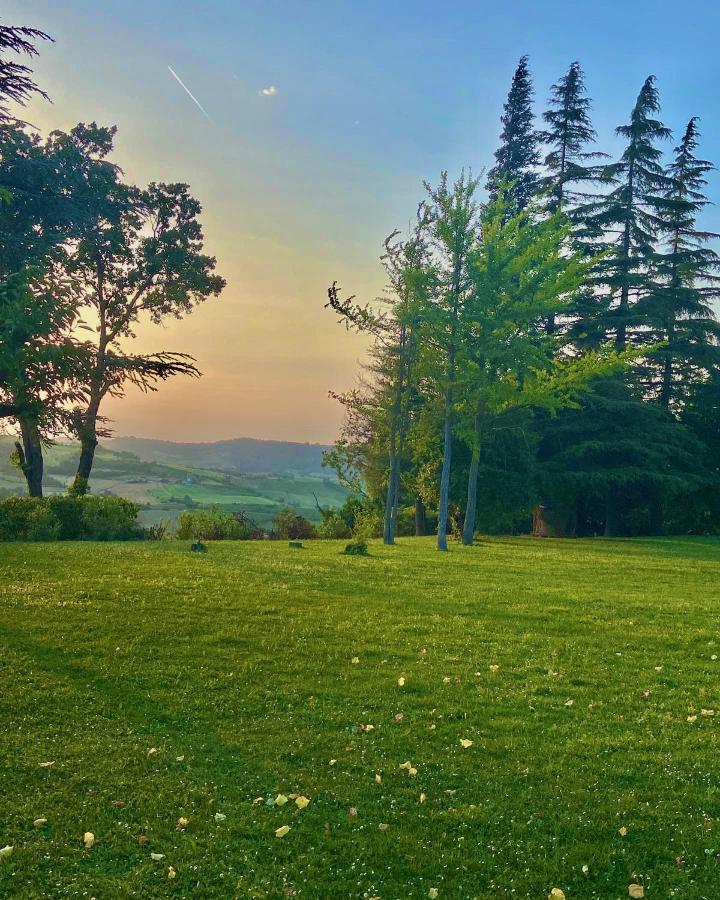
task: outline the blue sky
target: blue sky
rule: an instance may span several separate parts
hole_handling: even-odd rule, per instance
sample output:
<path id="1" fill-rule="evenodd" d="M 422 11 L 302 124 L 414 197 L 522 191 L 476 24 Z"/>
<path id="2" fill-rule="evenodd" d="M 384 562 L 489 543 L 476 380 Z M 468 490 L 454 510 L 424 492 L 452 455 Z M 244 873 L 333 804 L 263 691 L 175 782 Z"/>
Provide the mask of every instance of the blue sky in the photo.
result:
<path id="1" fill-rule="evenodd" d="M 131 181 L 186 180 L 203 203 L 208 246 L 230 283 L 224 297 L 165 329 L 143 327 L 139 339 L 149 348 L 179 348 L 196 354 L 206 375 L 197 385 L 174 384 L 152 397 L 133 396 L 111 410 L 118 432 L 170 437 L 217 438 L 240 435 L 327 440 L 335 435 L 340 414 L 325 394 L 351 385 L 364 345 L 338 329 L 322 306 L 326 285 L 335 278 L 353 292 L 372 297 L 383 283 L 376 259 L 383 236 L 408 222 L 421 195 L 421 181 L 469 165 L 477 172 L 490 163 L 499 132 L 499 116 L 518 57 L 529 54 L 540 110 L 552 84 L 575 58 L 584 66 L 600 148 L 614 155 L 619 147 L 612 130 L 626 119 L 645 76 L 656 74 L 663 104 L 662 119 L 678 134 L 692 114 L 701 117 L 703 155 L 720 161 L 720 131 L 716 95 L 719 78 L 720 2 L 696 2 L 683 7 L 657 0 L 589 2 L 374 2 L 175 2 L 156 0 L 117 2 L 5 0 L 3 20 L 42 27 L 57 39 L 36 64 L 37 78 L 53 97 L 53 106 L 33 102 L 28 116 L 42 128 L 68 128 L 80 120 L 119 124 L 117 158 Z M 207 110 L 209 122 L 168 72 L 170 65 Z M 720 200 L 720 179 L 712 177 L 711 195 Z M 270 97 L 259 92 L 273 84 L 278 90 Z M 717 211 L 705 218 L 720 229 Z M 686 7 L 692 17 L 677 21 Z"/>

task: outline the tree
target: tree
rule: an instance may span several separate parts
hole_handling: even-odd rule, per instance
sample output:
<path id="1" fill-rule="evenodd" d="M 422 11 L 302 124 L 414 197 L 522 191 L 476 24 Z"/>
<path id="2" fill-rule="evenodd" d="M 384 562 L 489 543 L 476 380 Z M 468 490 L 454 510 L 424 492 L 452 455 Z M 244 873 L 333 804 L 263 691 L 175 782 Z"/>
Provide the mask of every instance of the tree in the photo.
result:
<path id="1" fill-rule="evenodd" d="M 637 319 L 633 306 L 653 288 L 650 277 L 655 241 L 661 223 L 656 197 L 668 187 L 669 181 L 661 164 L 661 151 L 655 143 L 670 136 L 670 130 L 654 117 L 661 107 L 654 76 L 649 76 L 642 87 L 632 112 L 630 122 L 617 128 L 616 133 L 628 141 L 620 161 L 604 166 L 603 179 L 614 188 L 590 210 L 592 225 L 603 233 L 608 254 L 598 265 L 598 281 L 608 287 L 610 293 L 605 310 L 598 310 L 605 329 L 614 330 L 616 350 L 623 351 L 629 340 L 645 340 L 637 330 L 633 332 Z"/>
<path id="2" fill-rule="evenodd" d="M 86 347 L 72 337 L 71 332 L 77 318 L 77 306 L 67 283 L 44 277 L 39 270 L 33 273 L 26 270 L 15 274 L 0 282 L 0 403 L 18 423 L 21 438 L 16 444 L 16 460 L 26 480 L 30 496 L 42 497 L 43 461 L 42 444 L 47 437 L 67 429 L 67 404 L 79 398 L 78 380 L 87 360 Z"/>
<path id="3" fill-rule="evenodd" d="M 465 338 L 460 356 L 464 401 L 469 426 L 465 437 L 472 450 L 468 476 L 467 499 L 462 539 L 464 544 L 472 544 L 475 530 L 478 477 L 483 436 L 507 412 L 518 407 L 543 407 L 554 410 L 577 403 L 577 398 L 592 378 L 622 367 L 623 360 L 615 354 L 590 354 L 580 357 L 564 354 L 561 339 L 547 334 L 541 326 L 547 316 L 567 308 L 595 262 L 579 253 L 570 255 L 565 252 L 570 225 L 560 211 L 545 218 L 533 215 L 532 207 L 508 219 L 505 199 L 502 194 L 482 212 L 481 235 L 470 266 L 472 286 L 464 311 Z"/>
<path id="4" fill-rule="evenodd" d="M 528 66 L 528 57 L 524 54 L 516 68 L 501 119 L 502 127 L 500 147 L 495 152 L 495 163 L 488 175 L 486 186 L 491 199 L 495 199 L 501 191 L 506 192 L 509 216 L 521 211 L 526 207 L 537 190 L 539 179 L 537 170 L 540 160 L 538 145 L 538 136 L 533 127 L 533 88 Z"/>
<path id="5" fill-rule="evenodd" d="M 657 500 L 684 497 L 710 483 L 702 446 L 688 430 L 657 404 L 644 401 L 620 378 L 600 378 L 579 409 L 563 411 L 543 430 L 539 450 L 541 481 L 545 495 L 553 498 L 554 519 L 561 523 L 560 534 L 603 534 L 608 537 L 636 532 L 655 533 L 662 531 L 662 504 Z"/>
<path id="6" fill-rule="evenodd" d="M 24 106 L 34 93 L 48 99 L 47 94 L 33 81 L 31 68 L 24 64 L 5 59 L 7 52 L 33 57 L 39 54 L 34 42 L 41 40 L 52 41 L 51 37 L 40 30 L 28 27 L 0 25 L 0 127 L 18 121 L 9 113 L 8 102 L 14 102 Z"/>
<path id="7" fill-rule="evenodd" d="M 82 401 L 73 412 L 74 431 L 82 447 L 73 491 L 80 494 L 86 491 L 100 434 L 100 407 L 106 395 L 121 396 L 128 381 L 145 390 L 155 390 L 158 381 L 176 374 L 198 375 L 190 358 L 183 354 L 164 352 L 141 357 L 124 351 L 124 342 L 134 336 L 134 327 L 144 313 L 156 324 L 168 316 L 179 318 L 208 297 L 220 293 L 226 282 L 214 272 L 216 259 L 203 253 L 203 234 L 198 218 L 201 208 L 184 184 L 153 183 L 143 191 L 121 182 L 118 168 L 95 164 L 91 150 L 96 147 L 99 132 L 107 139 L 107 131 L 93 125 L 79 125 L 68 134 L 56 133 L 52 136 L 56 147 L 75 147 L 88 161 L 84 182 L 77 190 L 74 202 L 91 208 L 94 214 L 68 250 L 63 266 L 80 290 L 84 309 L 96 319 L 93 363 L 82 391 Z M 110 139 L 105 145 L 106 154 L 110 152 L 115 129 L 110 129 Z"/>
<path id="8" fill-rule="evenodd" d="M 656 339 L 666 345 L 654 355 L 647 368 L 649 385 L 665 409 L 675 406 L 684 399 L 693 380 L 705 377 L 709 370 L 720 364 L 720 326 L 714 317 L 712 303 L 720 298 L 720 257 L 707 243 L 719 235 L 698 228 L 697 216 L 709 203 L 704 191 L 707 173 L 714 168 L 711 163 L 696 157 L 699 133 L 696 118 L 691 118 L 680 143 L 675 149 L 673 161 L 666 170 L 667 188 L 657 200 L 660 222 L 659 230 L 664 244 L 656 251 L 654 260 L 655 286 L 637 310 L 645 317 Z"/>
<path id="9" fill-rule="evenodd" d="M 459 374 L 458 366 L 463 338 L 465 307 L 471 287 L 471 264 L 477 238 L 478 210 L 474 197 L 478 181 L 464 173 L 450 187 L 448 183 L 447 173 L 443 173 L 438 187 L 426 186 L 433 212 L 431 235 L 435 253 L 436 274 L 433 289 L 428 292 L 428 301 L 422 315 L 421 338 L 425 345 L 425 373 L 437 391 L 442 410 L 442 464 L 438 496 L 438 523 L 437 548 L 446 552 L 449 517 L 450 482 L 455 418 L 456 388 Z"/>
<path id="10" fill-rule="evenodd" d="M 586 95 L 583 72 L 578 62 L 573 62 L 564 76 L 552 86 L 548 109 L 542 115 L 547 128 L 538 135 L 540 139 L 550 147 L 544 161 L 547 174 L 540 181 L 541 188 L 547 196 L 547 211 L 551 213 L 561 210 L 573 225 L 570 243 L 573 250 L 580 249 L 591 254 L 595 252 L 592 245 L 588 246 L 588 232 L 583 209 L 592 195 L 587 192 L 588 184 L 598 179 L 598 165 L 588 165 L 588 161 L 602 157 L 603 153 L 587 151 L 587 146 L 595 141 L 596 133 L 590 121 L 591 100 Z M 546 330 L 551 333 L 557 328 L 556 317 L 551 312 L 546 319 Z"/>
<path id="11" fill-rule="evenodd" d="M 342 301 L 336 283 L 329 288 L 327 306 L 336 312 L 347 328 L 365 332 L 373 336 L 368 369 L 373 385 L 368 397 L 362 402 L 356 392 L 343 398 L 346 407 L 352 407 L 356 417 L 361 410 L 366 422 L 373 422 L 366 433 L 370 438 L 365 445 L 366 462 L 371 447 L 380 445 L 387 454 L 387 483 L 385 492 L 383 538 L 385 544 L 392 545 L 396 536 L 401 473 L 414 391 L 414 371 L 418 346 L 418 319 L 420 306 L 427 290 L 428 274 L 428 231 L 432 213 L 425 202 L 418 206 L 415 223 L 407 239 L 397 241 L 397 230 L 386 238 L 381 259 L 388 278 L 384 312 L 375 315 L 369 307 L 354 304 L 354 296 Z"/>

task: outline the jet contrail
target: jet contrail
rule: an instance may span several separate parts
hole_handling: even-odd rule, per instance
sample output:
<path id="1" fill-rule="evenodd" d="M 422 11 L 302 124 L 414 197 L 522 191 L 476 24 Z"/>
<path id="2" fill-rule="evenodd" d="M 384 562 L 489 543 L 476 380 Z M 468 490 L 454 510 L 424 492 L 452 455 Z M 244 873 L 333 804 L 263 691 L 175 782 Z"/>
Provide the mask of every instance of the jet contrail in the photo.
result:
<path id="1" fill-rule="evenodd" d="M 183 82 L 171 66 L 168 65 L 167 68 L 171 74 L 201 111 L 209 121 L 212 121 L 206 111 L 197 99 Z"/>

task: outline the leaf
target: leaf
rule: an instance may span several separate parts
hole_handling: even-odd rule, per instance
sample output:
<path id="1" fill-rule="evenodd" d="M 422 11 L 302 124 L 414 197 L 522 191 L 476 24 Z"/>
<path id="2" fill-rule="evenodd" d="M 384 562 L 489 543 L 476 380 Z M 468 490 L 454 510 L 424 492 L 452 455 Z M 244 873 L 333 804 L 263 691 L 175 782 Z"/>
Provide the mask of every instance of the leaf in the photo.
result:
<path id="1" fill-rule="evenodd" d="M 274 803 L 278 806 L 282 806 L 287 803 L 289 798 L 283 794 L 278 794 L 275 798 Z"/>
<path id="2" fill-rule="evenodd" d="M 47 823 L 47 818 L 41 817 L 40 818 L 36 818 L 33 822 L 33 826 L 36 827 L 42 827 L 46 825 Z"/>
<path id="3" fill-rule="evenodd" d="M 187 826 L 188 824 L 188 819 L 185 817 L 180 817 L 178 820 L 176 828 L 183 831 Z"/>
<path id="4" fill-rule="evenodd" d="M 360 658 L 356 656 L 351 659 L 351 663 L 354 664 L 359 664 L 360 662 Z"/>
<path id="5" fill-rule="evenodd" d="M 623 837 L 627 836 L 628 830 L 625 826 L 621 826 L 618 830 L 619 835 Z"/>
<path id="6" fill-rule="evenodd" d="M 290 830 L 290 826 L 284 825 L 276 829 L 275 833 L 276 837 L 281 838 L 287 835 Z"/>
<path id="7" fill-rule="evenodd" d="M 84 833 L 83 838 L 83 842 L 86 849 L 92 848 L 95 842 L 95 837 L 94 833 L 88 831 Z"/>
<path id="8" fill-rule="evenodd" d="M 155 852 L 151 852 L 150 856 L 153 861 L 160 861 L 165 858 L 165 854 Z"/>
<path id="9" fill-rule="evenodd" d="M 402 677 L 402 676 L 398 678 L 398 684 L 401 688 L 402 687 L 405 685 L 406 681 L 405 677 Z"/>
<path id="10" fill-rule="evenodd" d="M 645 897 L 645 893 L 644 886 L 636 883 L 634 883 L 629 885 L 628 890 L 629 897 L 635 900 L 640 900 Z"/>
<path id="11" fill-rule="evenodd" d="M 168 879 L 174 879 L 176 876 L 176 871 L 171 865 L 168 869 L 168 871 L 167 875 Z"/>
<path id="12" fill-rule="evenodd" d="M 54 765 L 56 761 L 52 760 L 54 761 L 48 761 L 37 764 L 41 767 L 49 767 Z"/>
<path id="13" fill-rule="evenodd" d="M 462 747 L 466 749 L 472 747 L 474 742 L 472 740 L 468 739 L 460 739 L 460 743 Z"/>
<path id="14" fill-rule="evenodd" d="M 376 773 L 374 777 L 374 779 L 377 783 L 381 783 L 382 782 L 382 778 L 380 774 L 378 773 Z"/>
<path id="15" fill-rule="evenodd" d="M 489 667 L 490 671 L 494 673 L 498 671 L 500 667 L 498 664 L 491 664 Z"/>
<path id="16" fill-rule="evenodd" d="M 216 822 L 221 822 L 225 821 L 227 817 L 224 813 L 216 812 L 214 816 Z"/>
<path id="17" fill-rule="evenodd" d="M 700 712 L 702 717 L 711 717 L 715 715 L 715 710 L 713 709 L 708 709 L 702 708 Z"/>
<path id="18" fill-rule="evenodd" d="M 582 874 L 588 875 L 589 873 L 589 866 L 586 864 L 584 864 L 581 869 L 581 871 L 584 873 Z"/>
<path id="19" fill-rule="evenodd" d="M 0 849 L 0 859 L 8 858 L 12 853 L 15 847 L 11 845 L 7 845 Z"/>
<path id="20" fill-rule="evenodd" d="M 295 798 L 295 803 L 298 809 L 302 810 L 308 806 L 310 802 L 310 799 L 302 795 Z"/>
<path id="21" fill-rule="evenodd" d="M 387 823 L 379 823 L 378 827 L 380 831 L 384 831 L 388 830 L 389 826 Z"/>
<path id="22" fill-rule="evenodd" d="M 152 747 L 147 750 L 147 756 L 150 757 L 154 756 L 158 753 L 158 749 L 154 747 Z"/>
<path id="23" fill-rule="evenodd" d="M 566 900 L 565 893 L 560 888 L 554 887 L 550 892 L 548 896 L 548 900 Z"/>
<path id="24" fill-rule="evenodd" d="M 431 887 L 428 891 L 428 897 L 432 900 L 436 900 L 437 897 L 438 899 L 439 893 L 437 888 Z"/>
<path id="25" fill-rule="evenodd" d="M 424 803 L 426 799 L 426 794 L 421 792 L 419 796 L 419 803 Z"/>

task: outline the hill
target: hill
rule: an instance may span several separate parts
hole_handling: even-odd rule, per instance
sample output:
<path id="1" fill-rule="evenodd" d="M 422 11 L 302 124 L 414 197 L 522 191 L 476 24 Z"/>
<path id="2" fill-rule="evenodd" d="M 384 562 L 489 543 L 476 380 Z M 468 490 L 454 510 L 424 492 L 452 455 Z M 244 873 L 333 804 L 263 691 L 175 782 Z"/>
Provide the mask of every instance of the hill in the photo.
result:
<path id="1" fill-rule="evenodd" d="M 315 522 L 320 518 L 318 507 L 340 506 L 348 495 L 330 471 L 321 469 L 321 446 L 246 440 L 221 442 L 225 445 L 238 444 L 236 454 L 228 445 L 217 451 L 215 444 L 174 444 L 170 442 L 120 438 L 98 447 L 91 483 L 93 493 L 121 495 L 142 505 L 140 520 L 146 525 L 161 521 L 174 522 L 182 510 L 197 507 L 220 506 L 231 511 L 242 511 L 262 527 L 267 527 L 279 509 L 286 505 Z M 63 492 L 71 482 L 76 469 L 79 450 L 76 444 L 58 444 L 47 449 L 44 484 L 47 493 Z M 15 441 L 9 436 L 0 436 L 0 495 L 24 493 L 24 480 L 9 459 Z M 122 440 L 138 446 L 145 456 L 123 449 Z M 262 446 L 268 445 L 264 467 L 260 468 Z M 196 464 L 203 459 L 207 467 Z"/>
<path id="2" fill-rule="evenodd" d="M 144 461 L 232 472 L 264 474 L 327 474 L 322 465 L 322 452 L 329 448 L 324 445 L 242 438 L 206 443 L 187 443 L 131 437 L 117 437 L 104 442 L 107 448 L 118 451 L 128 451 Z"/>

